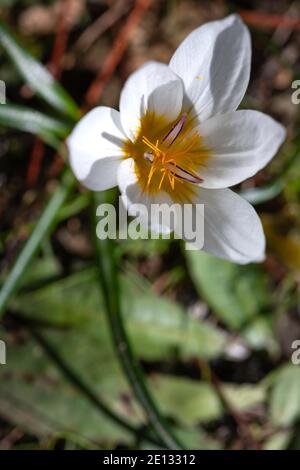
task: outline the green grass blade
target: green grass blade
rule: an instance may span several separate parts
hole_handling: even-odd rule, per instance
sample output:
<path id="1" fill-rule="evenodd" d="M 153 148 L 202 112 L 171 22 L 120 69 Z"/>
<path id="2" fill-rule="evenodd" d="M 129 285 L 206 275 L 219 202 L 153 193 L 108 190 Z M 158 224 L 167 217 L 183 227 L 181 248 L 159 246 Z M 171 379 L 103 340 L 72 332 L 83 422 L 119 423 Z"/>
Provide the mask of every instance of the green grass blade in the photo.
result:
<path id="1" fill-rule="evenodd" d="M 64 175 L 60 186 L 56 190 L 51 198 L 20 253 L 15 262 L 4 283 L 0 292 L 0 318 L 4 313 L 7 305 L 12 296 L 17 290 L 22 277 L 30 262 L 36 253 L 42 241 L 48 234 L 55 223 L 57 214 L 67 197 L 75 182 L 73 177 L 68 170 Z"/>
<path id="2" fill-rule="evenodd" d="M 32 109 L 15 105 L 7 104 L 0 106 L 0 124 L 18 130 L 31 133 L 38 136 L 47 143 L 56 149 L 61 145 L 59 138 L 63 138 L 67 136 L 71 129 L 64 123 Z"/>
<path id="3" fill-rule="evenodd" d="M 292 149 L 288 157 L 280 170 L 277 175 L 273 179 L 273 181 L 266 185 L 261 187 L 256 187 L 241 191 L 240 194 L 243 197 L 249 202 L 254 205 L 263 203 L 273 199 L 279 195 L 283 190 L 286 186 L 291 170 L 294 164 L 299 157 L 300 149 L 300 137 L 298 136 L 295 140 L 295 144 Z"/>
<path id="4" fill-rule="evenodd" d="M 0 20 L 0 43 L 16 67 L 20 74 L 25 80 L 32 90 L 42 98 L 55 109 L 75 120 L 79 119 L 80 112 L 77 106 L 71 97 L 57 81 L 53 77 L 45 67 L 41 64 L 19 44 L 7 26 Z"/>

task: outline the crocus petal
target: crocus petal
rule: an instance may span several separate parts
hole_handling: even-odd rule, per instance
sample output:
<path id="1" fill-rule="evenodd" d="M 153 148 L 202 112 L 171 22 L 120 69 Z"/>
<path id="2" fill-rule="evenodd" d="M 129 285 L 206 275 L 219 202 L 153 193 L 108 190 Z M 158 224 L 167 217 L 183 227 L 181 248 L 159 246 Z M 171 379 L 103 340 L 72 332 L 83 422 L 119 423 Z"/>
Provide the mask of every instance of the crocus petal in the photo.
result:
<path id="1" fill-rule="evenodd" d="M 68 139 L 67 144 L 69 151 L 69 158 L 71 167 L 77 178 L 85 186 L 90 189 L 97 191 L 108 189 L 117 185 L 117 171 L 122 153 L 122 147 L 125 137 L 120 121 L 120 115 L 116 110 L 106 107 L 97 107 L 84 116 L 75 127 Z"/>
<path id="2" fill-rule="evenodd" d="M 246 201 L 238 195 L 229 189 L 224 189 L 212 190 L 199 188 L 195 203 L 200 204 L 204 204 L 204 244 L 203 249 L 211 253 L 216 256 L 241 264 L 245 264 L 251 262 L 260 262 L 264 260 L 265 244 L 265 239 L 261 222 L 253 207 Z"/>
<path id="3" fill-rule="evenodd" d="M 244 95 L 248 85 L 250 73 L 251 51 L 250 33 L 238 15 L 231 15 L 222 20 L 210 22 L 193 31 L 181 44 L 174 54 L 170 62 L 170 66 L 174 72 L 182 78 L 185 86 L 185 105 L 188 109 L 193 103 L 194 109 L 201 122 L 214 115 L 236 110 Z"/>
<path id="4" fill-rule="evenodd" d="M 211 150 L 209 158 L 205 161 L 204 166 L 199 168 L 199 174 L 204 180 L 201 186 L 208 188 L 225 188 L 239 183 L 255 174 L 265 166 L 273 157 L 284 140 L 286 133 L 284 128 L 270 117 L 258 111 L 242 110 L 217 116 L 216 116 L 199 125 L 197 130 L 204 140 L 204 145 Z"/>
<path id="5" fill-rule="evenodd" d="M 120 109 L 122 125 L 128 137 L 132 140 L 137 132 L 140 122 L 140 118 L 144 115 L 146 111 L 153 112 L 166 118 L 170 122 L 177 118 L 182 106 L 183 90 L 183 85 L 181 80 L 167 65 L 157 62 L 151 61 L 144 65 L 130 76 L 126 82 L 122 91 L 120 99 Z"/>
<path id="6" fill-rule="evenodd" d="M 142 225 L 146 228 L 157 233 L 170 233 L 171 231 L 169 224 L 165 223 L 165 219 L 160 220 L 157 213 L 151 210 L 153 204 L 167 204 L 169 207 L 172 203 L 171 199 L 164 191 L 154 194 L 143 192 L 139 184 L 138 184 L 134 169 L 134 159 L 125 159 L 120 165 L 118 171 L 118 182 L 123 202 L 129 214 L 133 216 L 139 216 Z M 137 203 L 142 206 L 137 207 Z"/>

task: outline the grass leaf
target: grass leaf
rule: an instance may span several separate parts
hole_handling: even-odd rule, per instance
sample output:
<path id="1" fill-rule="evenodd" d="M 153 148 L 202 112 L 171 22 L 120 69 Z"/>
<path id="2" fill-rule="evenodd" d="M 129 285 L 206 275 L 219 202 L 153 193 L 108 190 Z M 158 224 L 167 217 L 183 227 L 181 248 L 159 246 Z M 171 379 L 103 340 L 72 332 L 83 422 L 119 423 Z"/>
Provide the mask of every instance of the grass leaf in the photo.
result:
<path id="1" fill-rule="evenodd" d="M 36 93 L 55 109 L 75 120 L 79 119 L 80 113 L 78 107 L 70 96 L 58 82 L 53 77 L 47 69 L 41 64 L 18 43 L 7 26 L 2 22 L 0 22 L 0 43 L 18 70 L 20 74 L 35 93 Z"/>
<path id="2" fill-rule="evenodd" d="M 61 185 L 56 189 L 30 235 L 19 254 L 11 270 L 8 274 L 4 282 L 0 292 L 0 318 L 1 318 L 9 301 L 20 285 L 22 278 L 45 236 L 49 233 L 55 222 L 57 214 L 74 184 L 74 177 L 67 171 L 64 175 Z"/>
<path id="3" fill-rule="evenodd" d="M 0 124 L 18 130 L 31 133 L 38 136 L 47 143 L 57 149 L 59 148 L 60 144 L 59 138 L 65 137 L 71 129 L 64 123 L 32 109 L 14 105 L 7 104 L 0 106 Z"/>

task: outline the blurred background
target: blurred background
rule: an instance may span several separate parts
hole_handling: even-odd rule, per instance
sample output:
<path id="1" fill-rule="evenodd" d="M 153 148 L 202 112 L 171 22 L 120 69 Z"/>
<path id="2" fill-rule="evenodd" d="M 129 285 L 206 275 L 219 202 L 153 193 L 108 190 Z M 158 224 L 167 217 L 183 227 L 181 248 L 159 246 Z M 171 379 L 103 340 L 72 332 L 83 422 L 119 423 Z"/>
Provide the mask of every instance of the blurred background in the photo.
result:
<path id="1" fill-rule="evenodd" d="M 119 283 L 109 283 L 109 289 L 120 301 L 123 321 L 134 354 L 141 364 L 153 400 L 184 448 L 203 449 L 300 449 L 300 363 L 300 298 L 299 291 L 300 269 L 300 105 L 292 102 L 292 82 L 300 78 L 300 1 L 158 0 L 2 0 L 0 7 L 0 78 L 6 85 L 6 105 L 0 105 L 0 225 L 1 283 L 0 308 L 3 315 L 0 330 L 1 349 L 0 382 L 0 449 L 74 449 L 157 448 L 161 443 L 147 438 L 148 419 L 144 408 L 137 402 L 116 354 L 108 321 L 106 291 L 99 287 L 97 259 L 93 238 L 95 231 L 91 195 L 72 180 L 66 168 L 63 140 L 79 116 L 75 103 L 84 111 L 99 104 L 117 107 L 121 88 L 129 74 L 149 59 L 167 62 L 178 45 L 189 32 L 205 22 L 238 12 L 250 28 L 253 47 L 251 82 L 241 107 L 258 109 L 281 121 L 288 131 L 287 142 L 268 167 L 235 189 L 254 204 L 263 221 L 268 245 L 266 261 L 260 265 L 239 266 L 213 257 L 205 253 L 184 251 L 180 240 L 121 240 L 113 246 L 113 256 L 120 276 Z M 50 86 L 46 70 L 50 71 L 60 85 Z M 43 73 L 35 67 L 37 62 L 44 65 Z"/>

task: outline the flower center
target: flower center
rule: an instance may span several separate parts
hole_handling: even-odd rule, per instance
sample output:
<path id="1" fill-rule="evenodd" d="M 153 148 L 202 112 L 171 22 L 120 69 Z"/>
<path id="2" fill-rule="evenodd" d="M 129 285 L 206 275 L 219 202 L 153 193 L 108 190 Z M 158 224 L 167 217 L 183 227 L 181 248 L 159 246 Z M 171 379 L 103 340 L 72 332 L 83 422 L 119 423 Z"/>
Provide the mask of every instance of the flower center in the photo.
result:
<path id="1" fill-rule="evenodd" d="M 193 131 L 191 121 L 189 121 L 186 113 L 182 114 L 179 120 L 172 124 L 167 124 L 163 117 L 155 115 L 154 113 L 149 113 L 141 118 L 141 124 L 135 142 L 127 142 L 124 149 L 125 157 L 134 159 L 137 178 L 143 192 L 147 192 L 152 194 L 163 190 L 169 194 L 174 200 L 183 201 L 190 201 L 195 190 L 195 186 L 203 181 L 200 175 L 201 168 L 205 163 L 209 152 L 203 145 L 201 136 L 195 131 Z"/>
<path id="2" fill-rule="evenodd" d="M 143 136 L 142 141 L 149 149 L 149 151 L 144 152 L 144 158 L 151 163 L 151 168 L 148 176 L 147 185 L 148 189 L 155 172 L 161 172 L 161 178 L 157 189 L 160 190 L 165 179 L 166 178 L 169 182 L 172 190 L 174 191 L 176 179 L 180 184 L 184 181 L 191 183 L 200 183 L 204 180 L 193 172 L 191 161 L 188 168 L 181 168 L 178 163 L 184 154 L 188 155 L 189 151 L 193 148 L 198 136 L 194 135 L 191 140 L 186 146 L 178 151 L 174 147 L 174 143 L 183 129 L 187 116 L 185 112 L 181 118 L 171 129 L 162 141 L 162 145 L 160 146 L 158 138 L 154 145 L 147 137 Z"/>

